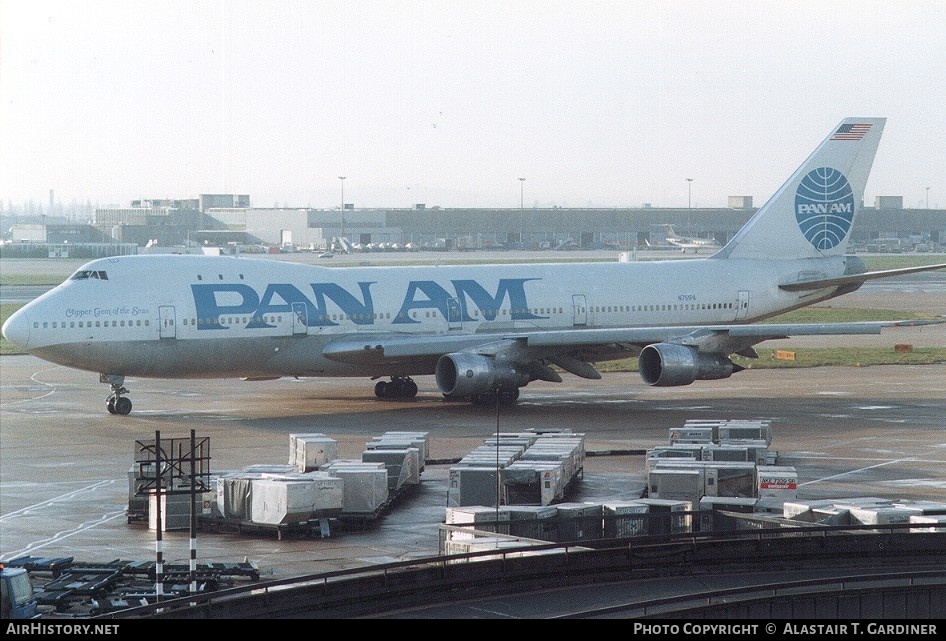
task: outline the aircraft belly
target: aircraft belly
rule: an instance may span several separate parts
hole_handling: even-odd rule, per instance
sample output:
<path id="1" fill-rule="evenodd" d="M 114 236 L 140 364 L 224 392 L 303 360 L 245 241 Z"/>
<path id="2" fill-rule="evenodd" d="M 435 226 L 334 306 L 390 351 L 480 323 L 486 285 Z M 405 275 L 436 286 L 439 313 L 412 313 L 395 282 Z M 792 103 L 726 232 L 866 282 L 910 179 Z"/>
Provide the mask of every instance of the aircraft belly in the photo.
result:
<path id="1" fill-rule="evenodd" d="M 184 339 L 73 343 L 46 346 L 32 351 L 36 356 L 67 366 L 84 370 L 132 376 L 171 378 L 207 378 L 269 376 L 369 375 L 363 368 L 334 362 L 322 357 L 322 348 L 329 339 L 323 336 L 311 335 L 302 337 L 220 338 L 194 340 Z"/>

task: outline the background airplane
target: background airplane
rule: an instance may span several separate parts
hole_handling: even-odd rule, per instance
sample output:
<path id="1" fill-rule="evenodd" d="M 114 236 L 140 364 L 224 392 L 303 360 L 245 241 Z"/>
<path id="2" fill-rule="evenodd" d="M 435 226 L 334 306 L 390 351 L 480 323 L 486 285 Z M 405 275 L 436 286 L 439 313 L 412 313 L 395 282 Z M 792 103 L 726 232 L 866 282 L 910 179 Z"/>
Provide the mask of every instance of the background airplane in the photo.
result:
<path id="1" fill-rule="evenodd" d="M 561 382 L 563 372 L 590 379 L 602 378 L 594 363 L 637 356 L 642 380 L 652 386 L 687 385 L 697 380 L 724 380 L 741 369 L 730 355 L 755 356 L 754 344 L 788 336 L 876 333 L 898 321 L 824 324 L 758 324 L 753 322 L 852 292 L 870 279 L 943 268 L 946 264 L 869 272 L 861 258 L 844 255 L 885 122 L 884 118 L 850 118 L 842 121 L 728 244 L 709 257 L 684 260 L 553 264 L 455 265 L 337 268 L 240 257 L 180 255 L 119 256 L 90 261 L 63 283 L 12 314 L 1 329 L 5 337 L 28 352 L 52 362 L 94 372 L 112 389 L 105 406 L 112 414 L 128 414 L 132 408 L 125 377 L 263 379 L 342 376 L 372 378 L 378 398 L 413 397 L 419 390 L 412 376 L 433 374 L 441 394 L 482 404 L 515 402 L 524 386 L 535 380 Z"/>
<path id="2" fill-rule="evenodd" d="M 654 227 L 661 229 L 663 240 L 646 241 L 647 248 L 661 250 L 670 250 L 679 249 L 684 253 L 691 249 L 695 254 L 700 250 L 704 250 L 711 251 L 721 249 L 721 245 L 713 239 L 707 239 L 687 237 L 683 237 L 676 234 L 671 224 L 654 225 Z"/>

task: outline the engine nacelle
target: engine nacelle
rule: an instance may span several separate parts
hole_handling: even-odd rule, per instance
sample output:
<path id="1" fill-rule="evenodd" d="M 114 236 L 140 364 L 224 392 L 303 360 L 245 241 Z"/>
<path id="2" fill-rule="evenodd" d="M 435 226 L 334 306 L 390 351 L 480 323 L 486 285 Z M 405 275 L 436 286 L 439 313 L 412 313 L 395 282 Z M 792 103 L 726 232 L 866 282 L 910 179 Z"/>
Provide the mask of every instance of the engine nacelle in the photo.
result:
<path id="1" fill-rule="evenodd" d="M 498 389 L 517 389 L 529 382 L 528 374 L 520 371 L 512 364 L 476 354 L 459 352 L 441 356 L 436 366 L 435 376 L 438 387 L 443 394 L 464 397 L 490 393 Z"/>
<path id="2" fill-rule="evenodd" d="M 728 378 L 735 371 L 739 371 L 740 367 L 733 364 L 729 358 L 720 354 L 702 353 L 691 347 L 667 343 L 659 343 L 646 346 L 641 352 L 639 358 L 639 371 L 643 381 L 652 386 L 680 386 L 690 384 L 696 380 L 708 380 Z"/>

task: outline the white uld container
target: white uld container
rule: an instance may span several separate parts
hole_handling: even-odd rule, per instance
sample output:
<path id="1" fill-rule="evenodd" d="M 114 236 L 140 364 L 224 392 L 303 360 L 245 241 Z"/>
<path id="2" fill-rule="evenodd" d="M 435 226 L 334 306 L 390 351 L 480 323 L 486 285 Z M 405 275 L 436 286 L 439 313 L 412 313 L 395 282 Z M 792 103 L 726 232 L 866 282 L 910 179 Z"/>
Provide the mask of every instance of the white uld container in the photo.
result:
<path id="1" fill-rule="evenodd" d="M 692 512 L 694 503 L 687 501 L 651 498 L 643 498 L 638 501 L 648 506 L 648 534 L 687 533 L 692 532 L 693 528 Z"/>
<path id="2" fill-rule="evenodd" d="M 420 481 L 420 450 L 416 448 L 389 450 L 384 449 L 366 450 L 362 453 L 362 462 L 383 462 L 388 471 L 388 483 L 389 491 L 396 491 L 407 485 L 417 485 Z"/>
<path id="3" fill-rule="evenodd" d="M 258 479 L 252 482 L 251 499 L 251 522 L 259 524 L 276 525 L 307 522 L 312 518 L 317 500 L 317 487 L 315 481 L 306 480 Z"/>
<path id="4" fill-rule="evenodd" d="M 559 541 L 597 540 L 603 537 L 603 508 L 601 503 L 589 503 L 569 502 L 557 504 L 557 513 Z"/>
<path id="5" fill-rule="evenodd" d="M 464 528 L 468 531 L 452 530 L 448 533 L 449 540 L 471 540 L 477 537 L 473 530 L 479 530 L 496 534 L 509 534 L 511 516 L 510 511 L 503 507 L 498 508 L 483 506 L 467 506 L 463 507 L 447 507 L 445 514 L 445 524 Z"/>
<path id="6" fill-rule="evenodd" d="M 605 538 L 622 538 L 647 534 L 647 523 L 646 516 L 649 510 L 647 505 L 638 501 L 617 501 L 602 504 L 603 526 L 603 533 Z"/>
<path id="7" fill-rule="evenodd" d="M 658 465 L 648 473 L 648 496 L 655 499 L 682 500 L 697 503 L 705 494 L 705 470 L 700 467 L 662 467 Z"/>
<path id="8" fill-rule="evenodd" d="M 373 515 L 387 502 L 389 496 L 388 485 L 388 473 L 383 463 L 364 463 L 360 461 L 346 461 L 342 463 L 337 462 L 330 465 L 327 470 L 331 475 L 339 477 L 343 482 L 342 513 L 350 515 Z"/>
<path id="9" fill-rule="evenodd" d="M 161 513 L 162 531 L 187 530 L 190 526 L 190 505 L 191 497 L 189 493 L 173 494 L 161 493 Z M 157 510 L 158 504 L 156 492 L 151 491 L 148 496 L 149 514 L 149 529 L 157 531 Z M 204 514 L 210 510 L 204 508 L 205 500 L 204 493 L 197 493 L 196 498 L 196 513 L 198 517 Z M 207 503 L 209 508 L 209 499 Z"/>
<path id="10" fill-rule="evenodd" d="M 251 516 L 251 504 L 252 480 L 264 478 L 261 473 L 241 472 L 237 471 L 221 475 L 216 482 L 216 496 L 217 512 L 221 517 L 231 520 L 249 520 Z"/>
<path id="11" fill-rule="evenodd" d="M 787 500 L 797 499 L 798 475 L 795 467 L 787 466 L 757 466 L 756 471 L 757 485 L 757 497 L 775 497 Z"/>
<path id="12" fill-rule="evenodd" d="M 872 525 L 910 523 L 910 517 L 917 514 L 917 511 L 891 506 L 882 506 L 873 508 L 854 508 L 850 510 L 850 514 L 853 524 Z"/>
<path id="13" fill-rule="evenodd" d="M 502 473 L 502 479 L 506 501 L 510 504 L 525 505 L 549 505 L 563 498 L 567 482 L 562 465 L 550 462 L 534 461 L 516 461 L 504 469 Z"/>
<path id="14" fill-rule="evenodd" d="M 946 532 L 946 514 L 918 515 L 915 514 L 910 516 L 909 523 L 916 525 L 929 525 L 929 527 L 917 527 L 911 528 L 910 532 Z"/>
<path id="15" fill-rule="evenodd" d="M 730 421 L 725 424 L 718 427 L 718 439 L 720 443 L 730 440 L 743 439 L 757 439 L 764 440 L 767 446 L 771 444 L 772 438 L 771 421 Z"/>
<path id="16" fill-rule="evenodd" d="M 325 472 L 312 472 L 308 473 L 315 485 L 316 502 L 313 507 L 313 517 L 318 518 L 336 516 L 342 511 L 344 502 L 344 480 L 340 477 L 335 476 Z"/>
<path id="17" fill-rule="evenodd" d="M 505 493 L 505 486 L 497 482 L 497 471 L 495 467 L 461 466 L 450 467 L 447 502 L 448 507 L 487 506 L 496 506 L 498 493 L 498 504 L 504 506 L 507 502 Z"/>
<path id="18" fill-rule="evenodd" d="M 656 466 L 658 462 L 667 459 L 681 459 L 694 461 L 698 460 L 702 460 L 704 444 L 677 444 L 669 446 L 658 446 L 647 451 L 645 459 L 645 471 L 648 472 Z"/>
<path id="19" fill-rule="evenodd" d="M 915 510 L 918 514 L 927 515 L 946 515 L 946 502 L 929 501 L 921 500 L 897 500 L 892 503 L 893 506 Z"/>
<path id="20" fill-rule="evenodd" d="M 509 533 L 514 536 L 527 538 L 538 541 L 547 541 L 552 542 L 557 540 L 557 526 L 556 517 L 558 513 L 557 505 L 519 505 L 507 507 L 510 517 L 510 528 Z"/>
<path id="21" fill-rule="evenodd" d="M 299 472 L 306 472 L 314 470 L 338 458 L 338 442 L 323 435 L 298 435 L 294 441 L 294 451 L 292 463 Z"/>
<path id="22" fill-rule="evenodd" d="M 429 445 L 430 441 L 429 432 L 411 431 L 387 431 L 379 437 L 372 438 L 369 443 L 381 441 L 392 441 L 404 439 L 408 439 L 411 443 L 415 443 L 414 447 L 418 447 L 421 451 L 421 458 L 426 461 L 430 456 Z"/>
<path id="23" fill-rule="evenodd" d="M 681 428 L 671 428 L 669 431 L 669 442 L 671 445 L 678 444 L 710 444 L 714 442 L 715 438 L 715 432 L 714 427 L 708 426 L 688 426 Z"/>

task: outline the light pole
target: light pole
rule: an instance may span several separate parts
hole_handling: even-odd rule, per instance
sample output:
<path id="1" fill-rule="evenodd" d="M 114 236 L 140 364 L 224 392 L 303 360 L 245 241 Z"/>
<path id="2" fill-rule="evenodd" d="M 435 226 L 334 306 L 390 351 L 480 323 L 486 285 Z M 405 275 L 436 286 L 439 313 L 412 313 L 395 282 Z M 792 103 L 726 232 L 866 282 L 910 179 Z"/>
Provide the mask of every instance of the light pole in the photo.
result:
<path id="1" fill-rule="evenodd" d="M 346 178 L 346 176 L 339 176 L 341 183 L 341 237 L 345 238 L 345 212 L 344 189 L 344 181 Z"/>
<path id="2" fill-rule="evenodd" d="M 691 198 L 692 190 L 692 186 L 693 178 L 687 178 L 688 186 L 688 208 L 687 233 L 692 233 L 692 211 L 691 213 L 692 205 L 692 196 Z"/>
<path id="3" fill-rule="evenodd" d="M 520 182 L 520 205 L 519 228 L 519 242 L 523 244 L 523 213 L 524 201 L 523 196 L 524 182 L 527 178 L 521 177 L 517 178 Z"/>

